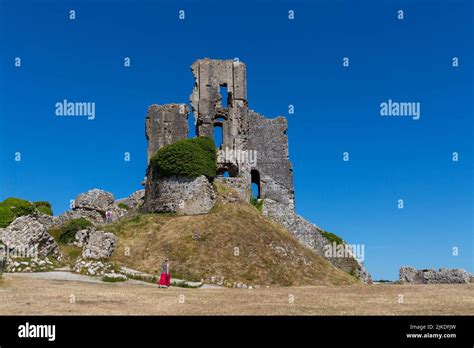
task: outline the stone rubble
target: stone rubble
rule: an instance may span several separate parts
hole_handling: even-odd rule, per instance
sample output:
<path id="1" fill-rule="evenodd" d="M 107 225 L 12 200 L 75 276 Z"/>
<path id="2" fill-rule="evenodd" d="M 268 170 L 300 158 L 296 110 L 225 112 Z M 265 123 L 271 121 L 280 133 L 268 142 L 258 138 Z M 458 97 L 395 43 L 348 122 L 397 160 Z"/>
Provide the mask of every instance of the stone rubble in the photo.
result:
<path id="1" fill-rule="evenodd" d="M 470 282 L 471 274 L 463 269 L 454 269 L 442 268 L 437 271 L 434 269 L 428 269 L 418 270 L 413 267 L 405 266 L 400 268 L 399 275 L 399 279 L 401 283 L 424 284 L 466 284 Z"/>

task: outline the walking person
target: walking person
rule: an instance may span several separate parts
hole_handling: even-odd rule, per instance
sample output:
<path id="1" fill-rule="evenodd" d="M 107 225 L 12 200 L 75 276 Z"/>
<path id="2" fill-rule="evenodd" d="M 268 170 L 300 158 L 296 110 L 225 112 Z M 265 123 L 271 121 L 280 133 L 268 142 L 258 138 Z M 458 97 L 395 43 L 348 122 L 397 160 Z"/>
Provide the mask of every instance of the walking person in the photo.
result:
<path id="1" fill-rule="evenodd" d="M 170 285 L 170 278 L 171 280 L 170 271 L 170 267 L 169 260 L 166 258 L 163 263 L 162 266 L 162 272 L 159 281 L 159 286 L 162 287 L 169 287 Z"/>
<path id="2" fill-rule="evenodd" d="M 112 221 L 112 212 L 108 210 L 107 210 L 105 214 L 106 219 L 106 223 L 111 223 Z"/>

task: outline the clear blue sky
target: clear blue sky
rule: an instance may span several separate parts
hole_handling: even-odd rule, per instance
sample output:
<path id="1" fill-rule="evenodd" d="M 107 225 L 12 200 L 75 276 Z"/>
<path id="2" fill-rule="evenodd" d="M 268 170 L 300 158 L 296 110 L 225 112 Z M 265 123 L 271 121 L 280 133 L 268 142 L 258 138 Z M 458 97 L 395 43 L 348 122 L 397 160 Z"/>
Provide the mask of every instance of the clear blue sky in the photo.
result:
<path id="1" fill-rule="evenodd" d="M 52 202 L 55 214 L 62 213 L 77 194 L 96 187 L 111 191 L 119 199 L 140 188 L 146 165 L 145 113 L 151 103 L 188 102 L 194 84 L 190 66 L 196 59 L 207 57 L 225 59 L 237 57 L 247 64 L 249 107 L 269 117 L 284 115 L 289 119 L 288 137 L 294 172 L 297 211 L 312 222 L 352 243 L 364 244 L 366 264 L 374 278 L 397 279 L 399 266 L 410 265 L 421 268 L 461 267 L 473 272 L 473 18 L 472 1 L 239 1 L 26 1 L 0 0 L 0 199 L 12 196 Z M 387 99 L 421 103 L 421 118 L 417 121 L 407 118 L 384 118 L 379 115 L 379 104 Z M 96 119 L 55 117 L 55 103 L 64 99 L 96 103 Z M 123 57 L 131 57 L 131 68 L 123 68 Z M 350 57 L 350 68 L 342 67 L 342 57 Z M 397 9 L 404 9 L 404 21 L 397 20 Z M 342 162 L 343 151 L 350 152 L 350 162 Z M 452 68 L 452 57 L 459 57 L 459 68 Z M 177 19 L 179 9 L 185 10 L 185 21 Z M 21 68 L 14 67 L 14 57 L 21 57 Z M 404 199 L 404 210 L 397 209 L 397 199 Z M 288 20 L 289 9 L 295 10 L 295 21 Z M 453 151 L 459 152 L 459 163 L 451 160 Z M 76 10 L 76 19 L 71 21 L 68 16 L 71 9 Z M 288 115 L 288 104 L 295 105 L 295 114 Z M 131 152 L 131 162 L 124 161 L 124 152 Z M 21 152 L 21 162 L 14 162 L 15 152 Z M 459 247 L 459 256 L 452 256 L 452 247 Z"/>

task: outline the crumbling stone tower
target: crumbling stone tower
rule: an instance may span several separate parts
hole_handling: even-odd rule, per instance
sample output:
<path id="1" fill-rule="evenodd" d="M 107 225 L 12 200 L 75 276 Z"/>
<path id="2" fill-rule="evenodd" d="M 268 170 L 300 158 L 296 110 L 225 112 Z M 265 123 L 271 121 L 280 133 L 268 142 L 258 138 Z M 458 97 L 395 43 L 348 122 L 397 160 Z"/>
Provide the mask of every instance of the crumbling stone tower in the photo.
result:
<path id="1" fill-rule="evenodd" d="M 246 81 L 246 67 L 244 63 L 232 60 L 223 60 L 201 59 L 191 65 L 195 80 L 194 88 L 190 98 L 195 123 L 196 135 L 214 138 L 214 128 L 222 127 L 222 144 L 219 149 L 217 166 L 218 180 L 224 181 L 238 191 L 244 200 L 249 200 L 252 193 L 251 188 L 252 183 L 258 184 L 258 198 L 268 198 L 294 209 L 293 172 L 288 153 L 287 120 L 281 116 L 270 120 L 248 108 Z M 188 137 L 188 124 L 189 106 L 185 104 L 176 104 L 158 105 L 154 104 L 149 107 L 146 118 L 146 135 L 148 142 L 148 160 L 155 154 L 158 149 L 166 145 Z M 227 172 L 229 177 L 222 176 Z"/>

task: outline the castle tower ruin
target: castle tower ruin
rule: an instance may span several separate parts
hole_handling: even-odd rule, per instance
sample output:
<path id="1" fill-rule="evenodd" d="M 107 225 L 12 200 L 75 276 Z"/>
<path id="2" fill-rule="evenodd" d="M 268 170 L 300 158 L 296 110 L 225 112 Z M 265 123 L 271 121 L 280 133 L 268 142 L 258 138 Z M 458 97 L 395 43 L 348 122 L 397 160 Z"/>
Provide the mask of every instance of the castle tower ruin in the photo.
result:
<path id="1" fill-rule="evenodd" d="M 190 99 L 197 136 L 206 136 L 214 139 L 214 131 L 216 127 L 222 127 L 222 145 L 218 148 L 217 180 L 224 181 L 238 191 L 244 200 L 248 201 L 252 193 L 251 187 L 252 183 L 258 184 L 258 198 L 268 198 L 294 209 L 293 171 L 288 152 L 287 119 L 281 116 L 270 120 L 248 108 L 246 81 L 246 66 L 243 62 L 231 60 L 216 60 L 208 58 L 195 61 L 191 67 L 195 82 Z M 190 108 L 185 104 L 150 105 L 146 119 L 146 135 L 148 142 L 148 160 L 155 154 L 157 150 L 163 146 L 188 137 L 188 128 L 187 121 Z M 227 172 L 230 177 L 222 177 Z"/>

